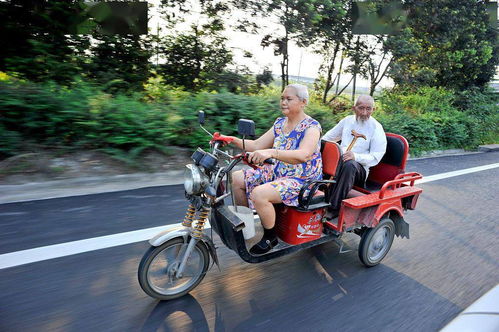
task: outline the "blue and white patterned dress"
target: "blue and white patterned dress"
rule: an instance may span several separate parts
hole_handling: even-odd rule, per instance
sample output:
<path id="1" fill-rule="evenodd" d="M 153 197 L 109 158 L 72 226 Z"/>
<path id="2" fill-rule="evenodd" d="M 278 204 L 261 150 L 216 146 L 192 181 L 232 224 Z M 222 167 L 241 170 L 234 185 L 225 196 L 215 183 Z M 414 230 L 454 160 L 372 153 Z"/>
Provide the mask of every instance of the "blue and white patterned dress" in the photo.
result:
<path id="1" fill-rule="evenodd" d="M 299 193 L 304 183 L 309 180 L 315 180 L 322 179 L 322 161 L 320 151 L 320 139 L 310 160 L 300 164 L 289 164 L 282 161 L 278 161 L 273 165 L 266 164 L 261 168 L 255 170 L 251 169 L 244 170 L 244 176 L 247 196 L 250 207 L 253 208 L 253 204 L 249 198 L 252 191 L 255 187 L 270 182 L 272 186 L 278 190 L 284 204 L 290 206 L 297 206 Z M 285 134 L 283 130 L 287 118 L 284 117 L 276 119 L 273 126 L 274 132 L 274 139 L 273 148 L 280 150 L 294 150 L 298 149 L 307 129 L 314 128 L 321 130 L 319 122 L 310 117 L 303 119 L 290 133 Z"/>

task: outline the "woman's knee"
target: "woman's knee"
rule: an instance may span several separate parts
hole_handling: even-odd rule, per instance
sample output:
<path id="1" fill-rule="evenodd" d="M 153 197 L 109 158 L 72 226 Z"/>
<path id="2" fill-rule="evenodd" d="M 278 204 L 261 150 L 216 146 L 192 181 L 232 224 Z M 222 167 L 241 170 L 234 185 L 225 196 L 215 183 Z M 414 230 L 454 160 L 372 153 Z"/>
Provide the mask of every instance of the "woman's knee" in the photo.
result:
<path id="1" fill-rule="evenodd" d="M 244 174 L 242 170 L 240 170 L 233 173 L 232 174 L 232 179 L 233 187 L 236 188 L 245 189 Z"/>
<path id="2" fill-rule="evenodd" d="M 272 203 L 277 203 L 281 202 L 280 196 L 277 190 L 273 187 L 266 184 L 265 185 L 261 185 L 254 188 L 250 194 L 250 198 L 255 205 L 265 204 Z"/>

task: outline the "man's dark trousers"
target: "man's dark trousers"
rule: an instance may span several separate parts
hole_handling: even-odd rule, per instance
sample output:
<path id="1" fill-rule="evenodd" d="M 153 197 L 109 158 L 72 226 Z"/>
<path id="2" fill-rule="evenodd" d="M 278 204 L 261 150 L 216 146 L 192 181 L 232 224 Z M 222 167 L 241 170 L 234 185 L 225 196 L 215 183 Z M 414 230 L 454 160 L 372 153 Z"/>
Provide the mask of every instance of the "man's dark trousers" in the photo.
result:
<path id="1" fill-rule="evenodd" d="M 363 166 L 357 162 L 353 160 L 349 160 L 344 162 L 336 178 L 337 183 L 333 185 L 333 190 L 330 198 L 331 208 L 337 212 L 338 212 L 341 206 L 341 201 L 346 198 L 349 192 L 353 187 L 355 185 L 363 188 L 366 176 L 366 172 Z"/>

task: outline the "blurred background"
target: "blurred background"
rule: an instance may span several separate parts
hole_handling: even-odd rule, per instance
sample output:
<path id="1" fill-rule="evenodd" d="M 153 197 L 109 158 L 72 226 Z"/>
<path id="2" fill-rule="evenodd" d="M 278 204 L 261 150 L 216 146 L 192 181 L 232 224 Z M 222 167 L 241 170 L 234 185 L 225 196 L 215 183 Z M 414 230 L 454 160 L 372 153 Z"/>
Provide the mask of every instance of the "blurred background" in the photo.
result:
<path id="1" fill-rule="evenodd" d="M 438 149 L 473 149 L 482 144 L 498 142 L 497 73 L 499 54 L 497 27 L 497 2 L 468 0 L 456 1 L 380 1 L 357 2 L 342 0 L 315 1 L 161 0 L 136 2 L 30 1 L 0 1 L 1 40 L 0 59 L 0 177 L 4 179 L 19 173 L 43 173 L 54 178 L 72 172 L 105 172 L 114 167 L 118 173 L 138 171 L 161 171 L 172 167 L 176 156 L 181 164 L 190 150 L 206 140 L 196 124 L 196 112 L 202 108 L 207 114 L 207 128 L 234 135 L 237 118 L 253 118 L 259 135 L 279 116 L 278 96 L 286 84 L 298 82 L 308 85 L 312 93 L 308 112 L 327 130 L 350 111 L 355 96 L 361 93 L 375 96 L 378 108 L 375 116 L 388 131 L 404 135 L 411 143 L 411 156 Z"/>

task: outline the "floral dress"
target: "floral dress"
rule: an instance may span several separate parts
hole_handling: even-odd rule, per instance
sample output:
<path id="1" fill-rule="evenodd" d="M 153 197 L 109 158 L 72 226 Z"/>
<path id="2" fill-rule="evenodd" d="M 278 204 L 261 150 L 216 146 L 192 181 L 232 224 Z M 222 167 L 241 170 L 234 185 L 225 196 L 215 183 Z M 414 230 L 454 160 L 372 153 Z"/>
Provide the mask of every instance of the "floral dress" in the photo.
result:
<path id="1" fill-rule="evenodd" d="M 304 183 L 308 180 L 315 180 L 322 179 L 322 161 L 320 151 L 320 140 L 311 158 L 306 162 L 299 164 L 290 164 L 276 160 L 274 165 L 264 164 L 263 168 L 255 169 L 248 169 L 244 170 L 244 175 L 246 191 L 250 207 L 254 208 L 252 201 L 249 198 L 252 191 L 255 187 L 269 182 L 280 194 L 283 204 L 290 206 L 297 206 L 299 193 Z M 274 132 L 274 139 L 273 148 L 280 150 L 294 150 L 298 149 L 307 129 L 317 127 L 321 132 L 321 127 L 319 122 L 310 117 L 304 119 L 288 134 L 284 133 L 283 129 L 286 121 L 285 117 L 276 119 L 273 126 Z"/>

